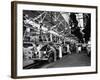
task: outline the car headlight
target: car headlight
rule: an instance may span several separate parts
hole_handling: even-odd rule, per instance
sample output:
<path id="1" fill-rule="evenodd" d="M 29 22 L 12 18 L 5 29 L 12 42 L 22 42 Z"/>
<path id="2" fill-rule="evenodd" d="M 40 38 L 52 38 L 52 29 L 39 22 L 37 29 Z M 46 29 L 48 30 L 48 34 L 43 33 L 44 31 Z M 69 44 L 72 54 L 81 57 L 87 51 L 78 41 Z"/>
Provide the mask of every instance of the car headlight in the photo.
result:
<path id="1" fill-rule="evenodd" d="M 37 54 L 37 52 L 34 53 Z"/>
<path id="2" fill-rule="evenodd" d="M 44 54 L 46 54 L 46 51 L 44 51 Z"/>

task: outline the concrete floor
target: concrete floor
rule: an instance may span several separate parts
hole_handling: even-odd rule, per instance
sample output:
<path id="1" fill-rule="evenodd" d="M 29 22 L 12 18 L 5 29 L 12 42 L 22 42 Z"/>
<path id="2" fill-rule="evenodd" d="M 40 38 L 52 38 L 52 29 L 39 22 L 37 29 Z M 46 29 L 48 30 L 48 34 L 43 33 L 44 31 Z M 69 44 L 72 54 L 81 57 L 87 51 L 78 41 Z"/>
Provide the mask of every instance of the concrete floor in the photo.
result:
<path id="1" fill-rule="evenodd" d="M 75 67 L 86 66 L 90 66 L 91 64 L 91 59 L 88 55 L 87 57 L 87 54 L 82 52 L 80 53 L 74 53 L 66 55 L 64 57 L 57 61 L 46 65 L 41 68 L 51 68 L 64 67 Z"/>

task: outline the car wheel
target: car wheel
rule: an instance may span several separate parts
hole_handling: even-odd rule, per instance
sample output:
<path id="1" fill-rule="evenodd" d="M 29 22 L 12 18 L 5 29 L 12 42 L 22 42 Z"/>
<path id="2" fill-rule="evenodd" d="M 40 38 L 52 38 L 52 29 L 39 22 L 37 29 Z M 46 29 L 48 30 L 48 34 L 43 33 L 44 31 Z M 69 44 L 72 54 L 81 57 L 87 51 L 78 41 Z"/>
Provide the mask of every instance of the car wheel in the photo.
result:
<path id="1" fill-rule="evenodd" d="M 48 63 L 54 62 L 54 58 L 53 54 L 51 55 L 50 55 L 48 59 Z"/>

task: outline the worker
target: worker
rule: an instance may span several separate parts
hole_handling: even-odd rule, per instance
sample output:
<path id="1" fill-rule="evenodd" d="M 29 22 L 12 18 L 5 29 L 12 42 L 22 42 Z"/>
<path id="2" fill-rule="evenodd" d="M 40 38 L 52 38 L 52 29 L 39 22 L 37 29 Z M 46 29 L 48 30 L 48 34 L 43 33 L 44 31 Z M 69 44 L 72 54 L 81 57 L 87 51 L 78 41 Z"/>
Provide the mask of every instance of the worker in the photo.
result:
<path id="1" fill-rule="evenodd" d="M 68 43 L 67 46 L 67 53 L 71 54 L 70 47 Z"/>
<path id="2" fill-rule="evenodd" d="M 41 54 L 40 50 L 42 46 L 41 44 L 37 46 L 37 51 L 39 54 L 39 58 L 41 58 Z"/>
<path id="3" fill-rule="evenodd" d="M 52 53 L 53 51 L 54 55 L 54 61 L 56 61 L 56 57 L 57 57 L 55 48 L 52 46 L 48 44 L 47 48 L 49 48 L 49 51 L 48 52 Z"/>
<path id="4" fill-rule="evenodd" d="M 79 45 L 78 48 L 78 53 L 82 52 L 81 51 L 81 45 Z"/>
<path id="5" fill-rule="evenodd" d="M 62 56 L 62 46 L 60 44 L 59 49 L 59 57 L 61 60 Z"/>

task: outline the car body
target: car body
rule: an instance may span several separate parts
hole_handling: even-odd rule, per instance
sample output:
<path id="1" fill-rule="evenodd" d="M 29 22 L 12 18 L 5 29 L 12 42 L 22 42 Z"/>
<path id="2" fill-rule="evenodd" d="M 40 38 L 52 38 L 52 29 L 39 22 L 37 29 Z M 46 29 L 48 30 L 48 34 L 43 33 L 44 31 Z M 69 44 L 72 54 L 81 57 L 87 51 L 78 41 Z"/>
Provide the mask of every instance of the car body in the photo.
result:
<path id="1" fill-rule="evenodd" d="M 50 62 L 56 61 L 58 55 L 56 54 L 58 53 L 57 50 L 57 49 L 52 42 L 47 42 L 49 43 L 45 42 L 47 43 L 40 43 L 41 47 L 39 52 L 35 52 L 33 56 L 33 60 L 37 62 L 38 61 L 44 61 L 42 60 Z"/>
<path id="2" fill-rule="evenodd" d="M 35 45 L 31 42 L 24 42 L 23 45 L 23 55 L 24 59 L 32 59 L 34 51 L 35 51 Z"/>

